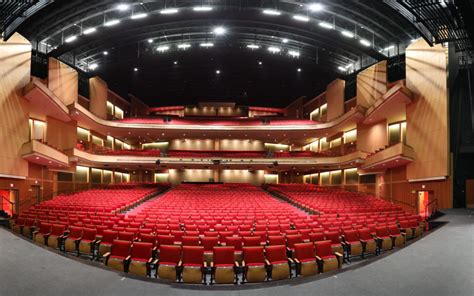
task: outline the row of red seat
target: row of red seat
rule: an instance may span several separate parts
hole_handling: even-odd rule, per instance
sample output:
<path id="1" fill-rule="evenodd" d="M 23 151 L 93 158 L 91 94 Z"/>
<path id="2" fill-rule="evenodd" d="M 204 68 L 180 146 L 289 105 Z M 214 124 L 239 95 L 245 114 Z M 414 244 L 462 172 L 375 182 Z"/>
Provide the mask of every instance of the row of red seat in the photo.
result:
<path id="1" fill-rule="evenodd" d="M 216 120 L 193 118 L 172 118 L 169 120 L 165 120 L 164 118 L 154 117 L 150 117 L 146 118 L 126 118 L 121 120 L 117 120 L 117 122 L 129 123 L 150 124 L 191 125 L 221 126 L 247 126 L 270 125 L 313 125 L 317 123 L 317 122 L 311 120 L 299 119 L 277 119 L 269 118 L 264 121 L 261 119 L 250 118 L 234 119 L 214 119 Z"/>

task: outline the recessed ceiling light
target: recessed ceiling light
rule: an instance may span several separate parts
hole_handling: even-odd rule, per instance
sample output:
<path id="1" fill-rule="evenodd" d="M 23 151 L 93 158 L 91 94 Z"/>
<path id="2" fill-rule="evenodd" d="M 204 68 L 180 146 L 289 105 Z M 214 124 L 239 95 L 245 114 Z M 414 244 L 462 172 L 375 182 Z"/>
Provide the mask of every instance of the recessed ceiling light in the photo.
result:
<path id="1" fill-rule="evenodd" d="M 224 27 L 220 26 L 221 27 L 217 27 L 213 29 L 213 33 L 215 33 L 217 35 L 221 35 L 225 34 L 227 30 Z"/>
<path id="2" fill-rule="evenodd" d="M 149 43 L 153 43 L 153 39 L 148 39 L 147 42 Z"/>
<path id="3" fill-rule="evenodd" d="M 108 55 L 108 51 L 104 51 L 103 54 L 104 55 Z"/>
<path id="4" fill-rule="evenodd" d="M 92 63 L 94 64 L 90 64 L 88 67 L 89 69 L 94 70 L 98 67 L 98 64 L 96 63 Z"/>
<path id="5" fill-rule="evenodd" d="M 304 22 L 308 22 L 309 20 L 310 19 L 306 16 L 302 15 L 295 15 L 294 14 L 293 19 Z"/>
<path id="6" fill-rule="evenodd" d="M 263 63 L 260 61 L 258 61 L 258 65 L 262 65 Z"/>
<path id="7" fill-rule="evenodd" d="M 131 16 L 131 19 L 140 19 L 144 18 L 148 16 L 146 13 L 137 13 L 139 14 L 135 14 Z"/>
<path id="8" fill-rule="evenodd" d="M 330 23 L 326 22 L 319 22 L 319 26 L 320 26 L 327 29 L 334 29 L 334 25 Z"/>
<path id="9" fill-rule="evenodd" d="M 341 31 L 341 34 L 346 37 L 351 38 L 355 37 L 353 36 L 355 35 L 351 32 L 346 30 L 342 30 L 344 31 Z"/>
<path id="10" fill-rule="evenodd" d="M 303 70 L 301 68 L 297 68 L 297 72 L 301 72 Z"/>
<path id="11" fill-rule="evenodd" d="M 178 64 L 178 61 L 174 61 L 173 64 L 176 65 Z"/>
<path id="12" fill-rule="evenodd" d="M 108 27 L 116 25 L 120 23 L 120 20 L 114 19 L 116 20 L 111 20 L 105 23 L 104 26 Z"/>
<path id="13" fill-rule="evenodd" d="M 344 67 L 340 66 L 337 68 L 341 71 L 346 71 L 346 69 Z"/>
<path id="14" fill-rule="evenodd" d="M 276 10 L 270 9 L 267 9 L 263 10 L 263 13 L 267 15 L 277 16 L 281 15 L 281 12 L 280 12 Z"/>
<path id="15" fill-rule="evenodd" d="M 286 38 L 283 38 L 282 41 L 283 43 L 287 43 L 290 41 Z"/>
<path id="16" fill-rule="evenodd" d="M 164 9 L 159 12 L 162 14 L 174 14 L 178 12 L 178 9 L 174 8 L 170 8 L 168 9 Z"/>
<path id="17" fill-rule="evenodd" d="M 192 9 L 195 11 L 200 12 L 204 12 L 213 10 L 214 9 L 210 6 L 197 6 Z"/>
<path id="18" fill-rule="evenodd" d="M 371 44 L 368 40 L 364 39 L 362 39 L 361 38 L 360 43 L 365 46 L 370 46 Z"/>
<path id="19" fill-rule="evenodd" d="M 73 35 L 68 37 L 65 39 L 66 44 L 67 43 L 68 43 L 72 42 L 77 39 L 77 36 Z"/>
<path id="20" fill-rule="evenodd" d="M 308 9 L 313 12 L 315 12 L 320 11 L 324 9 L 324 6 L 322 4 L 318 3 L 311 3 L 313 4 L 308 4 Z"/>
<path id="21" fill-rule="evenodd" d="M 384 51 L 387 51 L 394 48 L 394 45 L 391 45 L 385 48 L 384 47 Z"/>
<path id="22" fill-rule="evenodd" d="M 93 33 L 97 31 L 96 28 L 92 28 L 94 27 L 86 29 L 83 31 L 84 36 L 85 35 L 87 35 Z"/>
<path id="23" fill-rule="evenodd" d="M 222 72 L 220 70 L 216 70 L 215 72 L 216 74 L 220 74 Z"/>
<path id="24" fill-rule="evenodd" d="M 248 43 L 247 48 L 254 49 L 258 49 L 261 47 L 255 44 L 249 44 Z"/>
<path id="25" fill-rule="evenodd" d="M 183 44 L 179 44 L 176 46 L 180 49 L 186 49 L 191 47 L 191 45 L 187 43 L 181 43 Z"/>
<path id="26" fill-rule="evenodd" d="M 138 71 L 138 68 L 136 68 L 132 69 L 136 72 Z"/>

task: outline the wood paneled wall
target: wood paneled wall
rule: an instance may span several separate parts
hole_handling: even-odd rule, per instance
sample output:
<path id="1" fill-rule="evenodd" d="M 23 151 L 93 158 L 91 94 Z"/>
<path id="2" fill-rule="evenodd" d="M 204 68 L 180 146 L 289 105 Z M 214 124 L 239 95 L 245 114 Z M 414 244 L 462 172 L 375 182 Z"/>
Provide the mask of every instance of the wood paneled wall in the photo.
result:
<path id="1" fill-rule="evenodd" d="M 474 208 L 474 179 L 470 179 L 466 180 L 466 207 L 469 208 Z"/>
<path id="2" fill-rule="evenodd" d="M 28 40 L 16 33 L 6 42 L 0 40 L 0 141 L 1 145 L 0 154 L 0 174 L 26 177 L 28 174 L 28 163 L 22 159 L 20 153 L 22 145 L 29 141 L 28 107 L 27 102 L 22 96 L 22 90 L 30 80 L 31 54 L 31 45 Z"/>
<path id="3" fill-rule="evenodd" d="M 387 92 L 387 61 L 382 61 L 360 72 L 357 76 L 357 105 L 367 108 L 373 105 L 374 102 Z"/>
<path id="4" fill-rule="evenodd" d="M 89 79 L 89 97 L 90 101 L 89 106 L 89 111 L 99 117 L 103 119 L 107 119 L 107 104 L 108 90 L 107 83 L 97 76 L 96 76 Z"/>
<path id="5" fill-rule="evenodd" d="M 70 149 L 75 147 L 77 142 L 77 122 L 73 121 L 67 122 L 63 122 L 51 117 L 47 117 L 46 141 L 49 144 L 60 149 L 65 150 Z"/>
<path id="6" fill-rule="evenodd" d="M 67 106 L 74 103 L 78 101 L 78 74 L 76 70 L 54 58 L 49 58 L 48 65 L 48 88 Z"/>
<path id="7" fill-rule="evenodd" d="M 219 179 L 218 181 L 226 183 L 249 183 L 255 185 L 260 185 L 264 183 L 264 170 L 258 170 L 251 172 L 247 170 L 220 170 L 219 173 Z"/>
<path id="8" fill-rule="evenodd" d="M 441 45 L 429 46 L 424 40 L 420 39 L 412 44 L 406 49 L 406 85 L 414 94 L 414 102 L 406 106 L 407 128 L 407 144 L 413 147 L 415 152 L 415 161 L 407 166 L 407 179 L 417 179 L 444 176 L 449 176 L 449 138 L 448 121 L 447 62 L 447 50 Z"/>
<path id="9" fill-rule="evenodd" d="M 340 79 L 336 79 L 328 85 L 326 93 L 327 105 L 327 121 L 331 121 L 335 119 L 344 114 L 345 109 L 344 106 L 344 99 L 345 81 Z"/>
<path id="10" fill-rule="evenodd" d="M 388 142 L 387 129 L 387 124 L 386 120 L 384 120 L 371 125 L 365 125 L 361 123 L 357 125 L 357 149 L 362 151 L 371 153 L 380 148 L 385 146 Z"/>

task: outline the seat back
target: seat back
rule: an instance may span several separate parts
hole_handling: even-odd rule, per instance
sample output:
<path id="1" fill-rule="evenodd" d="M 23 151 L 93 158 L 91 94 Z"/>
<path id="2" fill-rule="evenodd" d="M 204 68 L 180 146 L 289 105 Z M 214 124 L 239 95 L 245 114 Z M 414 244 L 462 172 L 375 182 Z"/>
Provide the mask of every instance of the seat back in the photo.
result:
<path id="1" fill-rule="evenodd" d="M 246 264 L 259 263 L 265 263 L 264 250 L 265 249 L 261 246 L 253 246 L 249 247 L 244 247 L 243 250 L 243 258 L 246 263 Z"/>
<path id="2" fill-rule="evenodd" d="M 204 247 L 200 246 L 184 246 L 182 250 L 183 252 L 182 260 L 183 264 L 197 264 L 202 265 L 204 261 Z"/>
<path id="3" fill-rule="evenodd" d="M 284 236 L 280 235 L 276 236 L 270 236 L 268 237 L 268 241 L 269 245 L 281 245 L 286 246 L 286 240 Z"/>
<path id="4" fill-rule="evenodd" d="M 131 232 L 119 232 L 118 235 L 118 239 L 120 240 L 129 241 L 133 241 L 135 237 L 135 234 Z"/>
<path id="5" fill-rule="evenodd" d="M 315 251 L 317 255 L 318 256 L 323 257 L 331 255 L 333 255 L 333 252 L 331 246 L 331 241 L 329 240 L 324 240 L 326 241 L 322 241 L 314 243 L 315 247 Z"/>
<path id="6" fill-rule="evenodd" d="M 330 240 L 332 244 L 336 244 L 340 243 L 339 231 L 328 231 L 324 233 L 326 240 Z"/>
<path id="7" fill-rule="evenodd" d="M 243 243 L 245 247 L 250 246 L 260 246 L 261 239 L 260 237 L 250 236 L 246 236 L 244 237 L 243 238 Z"/>
<path id="8" fill-rule="evenodd" d="M 52 224 L 48 223 L 41 223 L 39 229 L 39 233 L 46 234 L 51 232 L 52 228 Z"/>
<path id="9" fill-rule="evenodd" d="M 364 229 L 359 229 L 358 231 L 360 239 L 365 240 L 369 240 L 373 239 L 373 238 L 371 234 L 369 229 L 367 228 L 362 228 Z"/>
<path id="10" fill-rule="evenodd" d="M 130 255 L 131 249 L 131 245 L 132 243 L 130 241 L 114 240 L 112 244 L 111 253 L 112 256 L 116 256 L 118 257 L 125 258 Z"/>
<path id="11" fill-rule="evenodd" d="M 212 251 L 215 246 L 218 246 L 219 241 L 218 237 L 203 237 L 201 240 L 201 244 L 204 248 L 205 251 Z"/>
<path id="12" fill-rule="evenodd" d="M 156 240 L 157 240 L 156 236 L 151 234 L 141 234 L 140 236 L 140 240 L 141 242 L 152 243 L 154 245 L 156 244 Z"/>
<path id="13" fill-rule="evenodd" d="M 175 241 L 175 237 L 171 235 L 157 235 L 157 241 L 158 245 L 173 245 Z"/>
<path id="14" fill-rule="evenodd" d="M 379 226 L 381 227 L 376 227 L 375 229 L 376 235 L 380 237 L 389 236 L 388 228 L 385 226 Z"/>
<path id="15" fill-rule="evenodd" d="M 92 228 L 84 228 L 83 231 L 82 239 L 89 240 L 93 241 L 96 237 L 96 233 L 97 233 L 96 229 Z"/>
<path id="16" fill-rule="evenodd" d="M 183 246 L 199 246 L 200 242 L 199 237 L 197 236 L 182 236 L 181 241 Z"/>
<path id="17" fill-rule="evenodd" d="M 226 242 L 226 246 L 233 246 L 235 249 L 235 251 L 241 251 L 242 249 L 242 243 L 243 245 L 242 238 L 240 237 L 227 237 Z"/>
<path id="18" fill-rule="evenodd" d="M 271 262 L 284 261 L 288 260 L 285 246 L 283 245 L 274 245 L 272 246 L 267 246 L 266 249 L 266 258 Z"/>
<path id="19" fill-rule="evenodd" d="M 400 230 L 397 225 L 389 225 L 388 228 L 389 234 L 392 235 L 400 235 Z"/>
<path id="20" fill-rule="evenodd" d="M 132 260 L 135 259 L 147 260 L 152 257 L 152 251 L 153 245 L 152 243 L 142 242 L 135 242 L 132 247 L 131 256 Z"/>
<path id="21" fill-rule="evenodd" d="M 294 248 L 294 245 L 298 243 L 302 243 L 303 241 L 303 239 L 301 235 L 300 234 L 297 234 L 293 235 L 287 235 L 287 244 L 289 248 Z"/>
<path id="22" fill-rule="evenodd" d="M 181 258 L 181 247 L 176 245 L 160 245 L 160 249 L 159 247 L 160 253 L 160 262 L 166 262 L 171 263 L 178 264 Z"/>
<path id="23" fill-rule="evenodd" d="M 55 224 L 52 226 L 51 235 L 60 236 L 64 234 L 65 230 L 65 226 L 60 224 Z"/>
<path id="24" fill-rule="evenodd" d="M 226 246 L 224 247 L 213 247 L 213 258 L 214 264 L 233 264 L 234 262 L 234 251 L 236 249 L 232 246 Z"/>
<path id="25" fill-rule="evenodd" d="M 344 232 L 344 235 L 345 241 L 351 242 L 352 241 L 357 241 L 359 240 L 359 236 L 358 231 L 354 230 L 348 230 Z"/>
<path id="26" fill-rule="evenodd" d="M 310 259 L 314 258 L 314 244 L 310 242 L 311 243 L 298 243 L 294 245 L 294 251 L 295 249 L 294 256 L 295 258 L 301 261 L 302 260 Z"/>
<path id="27" fill-rule="evenodd" d="M 82 235 L 83 229 L 84 228 L 80 227 L 71 226 L 69 229 L 69 233 L 68 238 L 72 239 L 76 239 L 81 237 Z"/>

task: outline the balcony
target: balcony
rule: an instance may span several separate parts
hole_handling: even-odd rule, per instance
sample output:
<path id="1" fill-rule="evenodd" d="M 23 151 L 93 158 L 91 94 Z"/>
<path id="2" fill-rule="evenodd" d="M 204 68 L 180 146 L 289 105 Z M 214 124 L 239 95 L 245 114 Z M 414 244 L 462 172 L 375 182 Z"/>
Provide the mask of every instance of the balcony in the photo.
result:
<path id="1" fill-rule="evenodd" d="M 48 145 L 36 140 L 31 141 L 26 143 L 21 147 L 21 152 L 22 158 L 29 162 L 44 166 L 46 166 L 51 169 L 64 169 L 69 167 L 69 159 L 67 155 L 52 147 Z"/>
<path id="2" fill-rule="evenodd" d="M 414 161 L 414 152 L 413 148 L 403 143 L 399 143 L 392 146 L 386 148 L 373 154 L 368 156 L 365 161 L 365 162 L 360 168 L 366 171 L 378 171 L 398 167 L 405 166 L 410 163 Z"/>
<path id="3" fill-rule="evenodd" d="M 29 107 L 30 115 L 38 114 L 42 116 L 48 116 L 66 122 L 70 121 L 69 110 L 55 94 L 43 83 L 37 79 L 35 79 L 23 88 L 23 95 L 29 102 Z"/>

